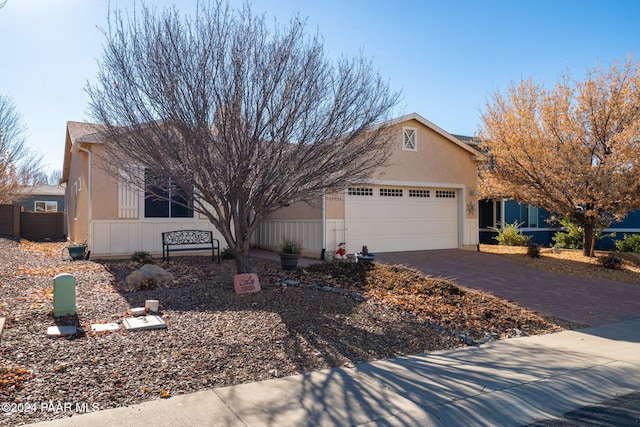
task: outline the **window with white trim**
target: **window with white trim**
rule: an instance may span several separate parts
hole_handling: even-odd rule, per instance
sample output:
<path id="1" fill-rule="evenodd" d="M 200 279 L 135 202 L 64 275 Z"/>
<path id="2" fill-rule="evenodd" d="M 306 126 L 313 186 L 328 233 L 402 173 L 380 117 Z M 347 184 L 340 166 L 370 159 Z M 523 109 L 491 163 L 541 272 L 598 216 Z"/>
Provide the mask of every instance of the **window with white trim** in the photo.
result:
<path id="1" fill-rule="evenodd" d="M 390 188 L 392 189 L 386 188 L 381 188 L 380 191 L 380 196 L 383 197 L 402 197 L 403 195 L 403 190 L 401 189 L 396 189 Z"/>
<path id="2" fill-rule="evenodd" d="M 538 207 L 536 206 L 528 205 L 527 213 L 528 219 L 528 226 L 530 227 L 537 228 L 538 226 Z"/>
<path id="3" fill-rule="evenodd" d="M 373 196 L 373 190 L 372 188 L 362 187 L 349 187 L 348 190 L 348 195 L 353 196 Z"/>
<path id="4" fill-rule="evenodd" d="M 436 190 L 436 198 L 455 198 L 455 191 L 451 190 Z"/>
<path id="5" fill-rule="evenodd" d="M 78 186 L 79 178 L 74 184 L 73 202 L 74 210 L 74 220 L 77 220 L 78 204 L 78 198 L 79 190 Z"/>
<path id="6" fill-rule="evenodd" d="M 417 128 L 402 127 L 402 149 L 405 151 L 417 151 Z"/>
<path id="7" fill-rule="evenodd" d="M 152 176 L 152 175 L 147 169 L 145 172 L 145 217 L 150 218 L 185 218 L 194 216 L 192 208 L 194 199 L 190 199 L 186 191 L 168 180 L 166 182 L 160 182 Z"/>
<path id="8" fill-rule="evenodd" d="M 57 201 L 35 201 L 35 212 L 56 212 L 58 211 L 57 206 Z"/>
<path id="9" fill-rule="evenodd" d="M 429 190 L 419 189 L 409 189 L 409 197 L 418 198 L 426 198 L 430 197 L 430 192 Z"/>
<path id="10" fill-rule="evenodd" d="M 519 215 L 516 219 L 520 226 L 524 228 L 538 228 L 539 226 L 538 222 L 539 214 L 539 210 L 537 206 L 526 204 L 518 204 Z"/>

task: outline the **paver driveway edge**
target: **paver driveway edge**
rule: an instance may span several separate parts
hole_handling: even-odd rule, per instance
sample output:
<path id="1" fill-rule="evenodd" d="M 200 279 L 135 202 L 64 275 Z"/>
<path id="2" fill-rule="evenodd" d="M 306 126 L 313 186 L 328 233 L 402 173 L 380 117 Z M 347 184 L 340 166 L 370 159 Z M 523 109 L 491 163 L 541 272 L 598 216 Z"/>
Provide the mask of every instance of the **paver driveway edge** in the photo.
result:
<path id="1" fill-rule="evenodd" d="M 537 271 L 527 267 L 525 263 L 503 257 L 498 255 L 459 249 L 388 253 L 376 254 L 376 261 L 388 264 L 401 264 L 418 270 L 428 275 L 448 278 L 462 286 L 487 292 L 499 297 L 512 301 L 541 313 L 584 325 L 596 326 L 640 317 L 640 285 L 631 284 L 595 278 L 585 278 Z"/>

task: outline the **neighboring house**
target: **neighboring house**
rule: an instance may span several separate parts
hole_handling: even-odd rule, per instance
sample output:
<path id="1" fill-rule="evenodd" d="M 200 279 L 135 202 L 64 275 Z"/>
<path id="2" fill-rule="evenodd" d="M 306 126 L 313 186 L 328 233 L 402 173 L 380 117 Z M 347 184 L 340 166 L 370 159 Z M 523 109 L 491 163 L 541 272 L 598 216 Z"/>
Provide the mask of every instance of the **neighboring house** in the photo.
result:
<path id="1" fill-rule="evenodd" d="M 504 224 L 511 224 L 515 223 L 519 225 L 519 229 L 526 235 L 531 237 L 531 241 L 546 246 L 552 245 L 552 238 L 554 234 L 560 230 L 558 223 L 548 223 L 552 215 L 544 209 L 525 204 L 520 204 L 514 200 L 503 199 L 499 200 L 484 199 L 479 201 L 479 222 L 480 228 L 479 237 L 480 243 L 487 244 L 498 244 L 494 238 L 498 234 L 496 230 Z"/>
<path id="2" fill-rule="evenodd" d="M 65 208 L 65 188 L 61 186 L 43 185 L 38 185 L 34 186 L 23 186 L 12 193 L 15 198 L 15 202 L 28 211 L 37 212 L 64 212 Z"/>
<path id="3" fill-rule="evenodd" d="M 3 205 L 1 234 L 8 234 L 34 241 L 53 240 L 59 241 L 64 239 L 66 235 L 65 228 L 65 188 L 60 186 L 38 185 L 34 186 L 23 186 L 11 192 L 13 205 Z"/>
<path id="4" fill-rule="evenodd" d="M 364 244 L 373 252 L 473 247 L 478 243 L 477 164 L 485 156 L 415 113 L 391 121 L 396 131 L 391 143 L 393 152 L 388 166 L 382 167 L 373 180 L 357 183 L 344 192 L 328 194 L 314 203 L 297 203 L 274 213 L 262 222 L 254 238 L 256 245 L 275 249 L 284 236 L 302 239 L 306 254 L 320 256 L 322 249 L 335 250 L 339 241 L 346 241 L 349 253 L 359 251 Z M 211 229 L 224 247 L 226 243 L 205 217 L 186 209 L 171 209 L 171 203 L 152 199 L 109 176 L 97 166 L 96 159 L 106 147 L 99 135 L 99 125 L 74 122 L 67 122 L 63 178 L 67 188 L 68 236 L 75 242 L 88 244 L 93 256 L 127 256 L 138 250 L 161 253 L 161 232 L 182 229 Z"/>
<path id="5" fill-rule="evenodd" d="M 319 256 L 323 249 L 334 252 L 341 241 L 345 242 L 349 253 L 359 252 L 365 244 L 371 253 L 471 247 L 475 248 L 478 242 L 477 187 L 478 161 L 485 158 L 481 153 L 417 114 L 410 114 L 391 121 L 394 131 L 390 142 L 392 153 L 389 163 L 368 182 L 356 182 L 344 192 L 328 194 L 314 203 L 298 203 L 277 211 L 261 222 L 255 240 L 260 246 L 275 249 L 283 237 L 302 237 L 305 252 Z"/>
<path id="6" fill-rule="evenodd" d="M 495 238 L 498 234 L 497 230 L 504 224 L 518 224 L 520 232 L 529 237 L 531 242 L 544 246 L 554 246 L 553 236 L 562 229 L 558 222 L 559 218 L 543 208 L 526 204 L 522 204 L 510 199 L 479 199 L 478 204 L 479 226 L 479 243 L 486 244 L 497 244 Z M 615 241 L 624 238 L 624 234 L 640 234 L 640 209 L 628 214 L 623 220 L 612 224 L 601 232 L 601 238 L 596 243 L 596 249 L 607 250 L 615 248 Z M 452 135 L 459 140 L 475 148 L 479 146 L 479 141 L 476 137 L 457 135 Z"/>
<path id="7" fill-rule="evenodd" d="M 514 200 L 503 199 L 501 200 L 480 200 L 479 205 L 480 243 L 493 244 L 497 243 L 494 238 L 497 234 L 496 228 L 500 227 L 503 223 L 508 224 L 518 223 L 522 233 L 530 237 L 532 242 L 545 246 L 554 246 L 553 236 L 561 229 L 556 221 L 550 221 L 553 215 L 548 211 L 540 207 L 519 203 Z M 612 224 L 602 232 L 603 238 L 596 242 L 596 249 L 606 250 L 615 248 L 615 241 L 623 238 L 625 234 L 635 234 L 640 233 L 640 211 L 636 210 L 630 213 L 621 221 Z M 611 233 L 615 233 L 615 238 L 611 237 Z"/>

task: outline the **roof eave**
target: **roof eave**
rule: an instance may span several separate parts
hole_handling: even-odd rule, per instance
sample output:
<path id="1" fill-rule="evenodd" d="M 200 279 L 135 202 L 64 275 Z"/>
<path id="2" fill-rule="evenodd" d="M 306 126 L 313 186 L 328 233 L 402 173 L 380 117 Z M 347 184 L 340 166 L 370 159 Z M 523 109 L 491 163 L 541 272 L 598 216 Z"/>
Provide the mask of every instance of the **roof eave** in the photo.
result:
<path id="1" fill-rule="evenodd" d="M 415 120 L 439 134 L 451 142 L 473 155 L 473 160 L 479 162 L 486 161 L 487 157 L 482 153 L 474 148 L 463 142 L 454 136 L 438 126 L 416 113 L 411 113 L 388 121 L 383 125 L 396 125 L 411 120 Z"/>

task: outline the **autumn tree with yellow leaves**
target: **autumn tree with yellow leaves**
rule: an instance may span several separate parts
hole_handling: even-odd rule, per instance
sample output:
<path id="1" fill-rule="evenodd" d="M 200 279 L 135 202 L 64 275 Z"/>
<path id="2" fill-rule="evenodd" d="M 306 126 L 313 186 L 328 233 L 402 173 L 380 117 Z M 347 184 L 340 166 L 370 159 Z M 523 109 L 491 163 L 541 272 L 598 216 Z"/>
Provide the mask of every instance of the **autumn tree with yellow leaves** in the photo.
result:
<path id="1" fill-rule="evenodd" d="M 640 66 L 630 57 L 623 61 L 618 61 L 608 69 L 598 67 L 588 70 L 583 81 L 574 79 L 567 73 L 550 89 L 529 79 L 511 86 L 503 93 L 496 90 L 483 113 L 480 133 L 481 147 L 490 156 L 481 171 L 480 187 L 484 197 L 504 197 L 544 208 L 549 211 L 568 218 L 584 228 L 584 254 L 593 257 L 596 233 L 640 206 Z"/>

